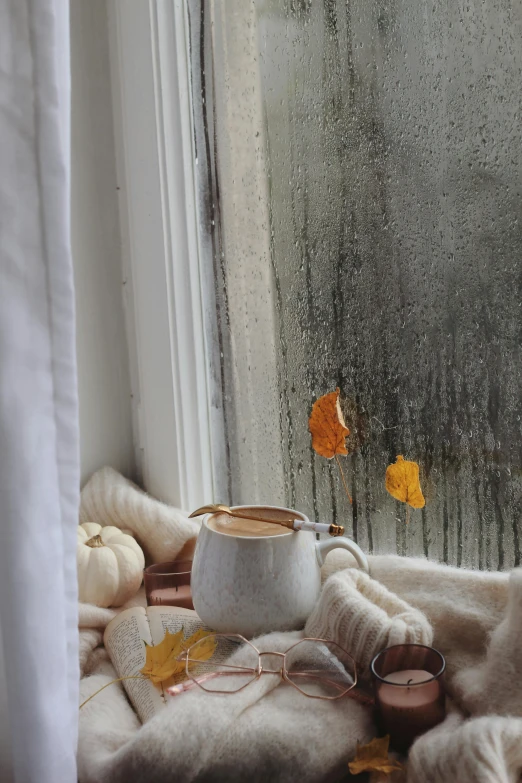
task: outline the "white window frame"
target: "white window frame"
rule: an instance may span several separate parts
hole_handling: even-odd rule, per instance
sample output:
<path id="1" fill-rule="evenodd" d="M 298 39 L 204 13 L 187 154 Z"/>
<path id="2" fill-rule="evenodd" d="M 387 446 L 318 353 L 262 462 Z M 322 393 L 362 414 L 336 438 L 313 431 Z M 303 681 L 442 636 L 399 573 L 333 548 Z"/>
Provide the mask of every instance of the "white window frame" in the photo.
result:
<path id="1" fill-rule="evenodd" d="M 215 287 L 224 281 L 214 281 L 213 256 L 209 239 L 199 221 L 194 139 L 201 130 L 193 127 L 189 57 L 188 0 L 109 0 L 109 28 L 117 168 L 119 186 L 125 302 L 130 356 L 137 461 L 144 487 L 157 497 L 187 510 L 207 502 L 285 502 L 285 488 L 280 420 L 272 413 L 278 410 L 277 330 L 275 320 L 259 67 L 256 56 L 255 6 L 249 2 L 230 8 L 225 0 L 210 0 L 205 17 L 212 52 L 205 61 L 207 88 L 216 90 L 211 114 L 220 142 L 216 173 L 220 183 L 221 250 L 226 256 L 228 315 L 230 322 L 225 400 L 223 392 Z M 241 66 L 228 70 L 227 53 Z M 211 73 L 214 64 L 222 77 L 213 81 Z M 230 415 L 225 432 L 225 405 Z"/>
<path id="2" fill-rule="evenodd" d="M 112 83 L 122 245 L 123 282 L 130 356 L 136 453 L 139 473 L 146 489 L 155 496 L 186 510 L 212 500 L 217 477 L 212 458 L 212 438 L 209 414 L 209 384 L 203 319 L 200 258 L 196 217 L 193 135 L 190 103 L 186 21 L 182 0 L 125 0 L 109 0 L 108 9 Z"/>

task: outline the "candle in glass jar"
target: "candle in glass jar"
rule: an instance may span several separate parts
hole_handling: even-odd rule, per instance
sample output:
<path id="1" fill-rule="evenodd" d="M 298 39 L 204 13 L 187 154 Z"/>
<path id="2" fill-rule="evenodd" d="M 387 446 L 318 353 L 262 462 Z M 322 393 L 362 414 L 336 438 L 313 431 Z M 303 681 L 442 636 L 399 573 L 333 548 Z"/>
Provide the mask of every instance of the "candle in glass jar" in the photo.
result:
<path id="1" fill-rule="evenodd" d="M 147 603 L 150 606 L 177 606 L 189 609 L 193 609 L 190 581 L 192 561 L 176 561 L 154 564 L 144 569 L 144 580 Z"/>
<path id="2" fill-rule="evenodd" d="M 147 599 L 150 606 L 160 605 L 167 606 L 176 606 L 190 609 L 194 609 L 193 605 L 190 585 L 181 585 L 169 587 L 160 587 L 151 591 Z"/>
<path id="3" fill-rule="evenodd" d="M 444 717 L 444 701 L 442 696 L 440 683 L 430 672 L 423 670 L 406 669 L 399 671 L 388 673 L 380 684 L 378 691 L 378 701 L 381 717 L 386 729 L 396 740 L 395 745 L 405 747 L 409 746 L 415 737 L 427 731 L 442 721 Z"/>

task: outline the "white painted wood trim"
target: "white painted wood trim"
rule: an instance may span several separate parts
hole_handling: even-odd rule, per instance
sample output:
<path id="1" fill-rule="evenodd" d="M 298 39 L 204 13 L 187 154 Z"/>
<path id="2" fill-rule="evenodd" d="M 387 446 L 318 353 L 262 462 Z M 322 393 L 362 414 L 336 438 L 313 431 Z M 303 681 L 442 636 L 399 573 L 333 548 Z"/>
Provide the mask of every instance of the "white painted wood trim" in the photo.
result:
<path id="1" fill-rule="evenodd" d="M 136 437 L 144 486 L 153 495 L 187 510 L 214 499 L 205 343 L 200 282 L 200 261 L 196 220 L 194 158 L 187 48 L 187 32 L 183 0 L 125 2 L 110 0 L 108 5 L 117 162 L 122 238 L 122 249 Z"/>

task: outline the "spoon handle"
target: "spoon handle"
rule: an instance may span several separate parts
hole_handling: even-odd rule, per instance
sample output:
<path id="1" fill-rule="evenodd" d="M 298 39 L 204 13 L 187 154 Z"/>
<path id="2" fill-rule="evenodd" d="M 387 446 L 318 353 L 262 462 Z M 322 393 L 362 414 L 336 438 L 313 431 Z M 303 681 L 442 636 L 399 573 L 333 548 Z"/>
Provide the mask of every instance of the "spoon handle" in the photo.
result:
<path id="1" fill-rule="evenodd" d="M 318 533 L 326 533 L 335 537 L 344 535 L 344 527 L 333 524 L 321 523 L 305 522 L 301 520 L 294 520 L 293 529 L 297 531 L 300 530 L 310 531 Z"/>
<path id="2" fill-rule="evenodd" d="M 294 529 L 294 518 L 280 519 L 276 520 L 262 516 L 254 515 L 250 512 L 243 512 L 239 509 L 233 509 L 223 504 L 212 504 L 201 507 L 189 515 L 189 518 L 200 516 L 209 513 L 225 513 L 231 517 L 264 522 L 271 524 L 275 524 L 287 527 L 290 529 Z"/>
<path id="3" fill-rule="evenodd" d="M 261 516 L 255 516 L 249 512 L 250 513 L 243 513 L 239 510 L 234 510 L 230 509 L 229 515 L 236 518 L 247 519 L 268 523 L 270 524 L 274 524 L 286 527 L 292 530 L 298 529 L 294 527 L 296 520 L 292 519 L 293 518 L 275 520 Z"/>
<path id="4" fill-rule="evenodd" d="M 320 533 L 326 533 L 332 536 L 342 536 L 344 533 L 344 527 L 332 524 L 311 522 L 300 519 L 280 519 L 276 520 L 261 516 L 255 516 L 250 512 L 243 512 L 221 504 L 203 506 L 190 514 L 190 518 L 196 517 L 208 513 L 225 513 L 235 518 L 248 519 L 255 521 L 259 521 L 286 527 L 291 530 L 298 531 L 302 530 Z"/>

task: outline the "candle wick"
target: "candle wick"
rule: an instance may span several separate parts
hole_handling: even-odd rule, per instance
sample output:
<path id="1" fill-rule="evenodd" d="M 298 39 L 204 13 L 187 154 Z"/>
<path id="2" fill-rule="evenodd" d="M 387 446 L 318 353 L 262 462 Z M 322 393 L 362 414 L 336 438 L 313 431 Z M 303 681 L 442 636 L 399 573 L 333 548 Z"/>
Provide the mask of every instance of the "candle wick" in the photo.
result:
<path id="1" fill-rule="evenodd" d="M 412 682 L 413 678 L 411 678 L 407 681 L 407 685 L 408 685 Z"/>

